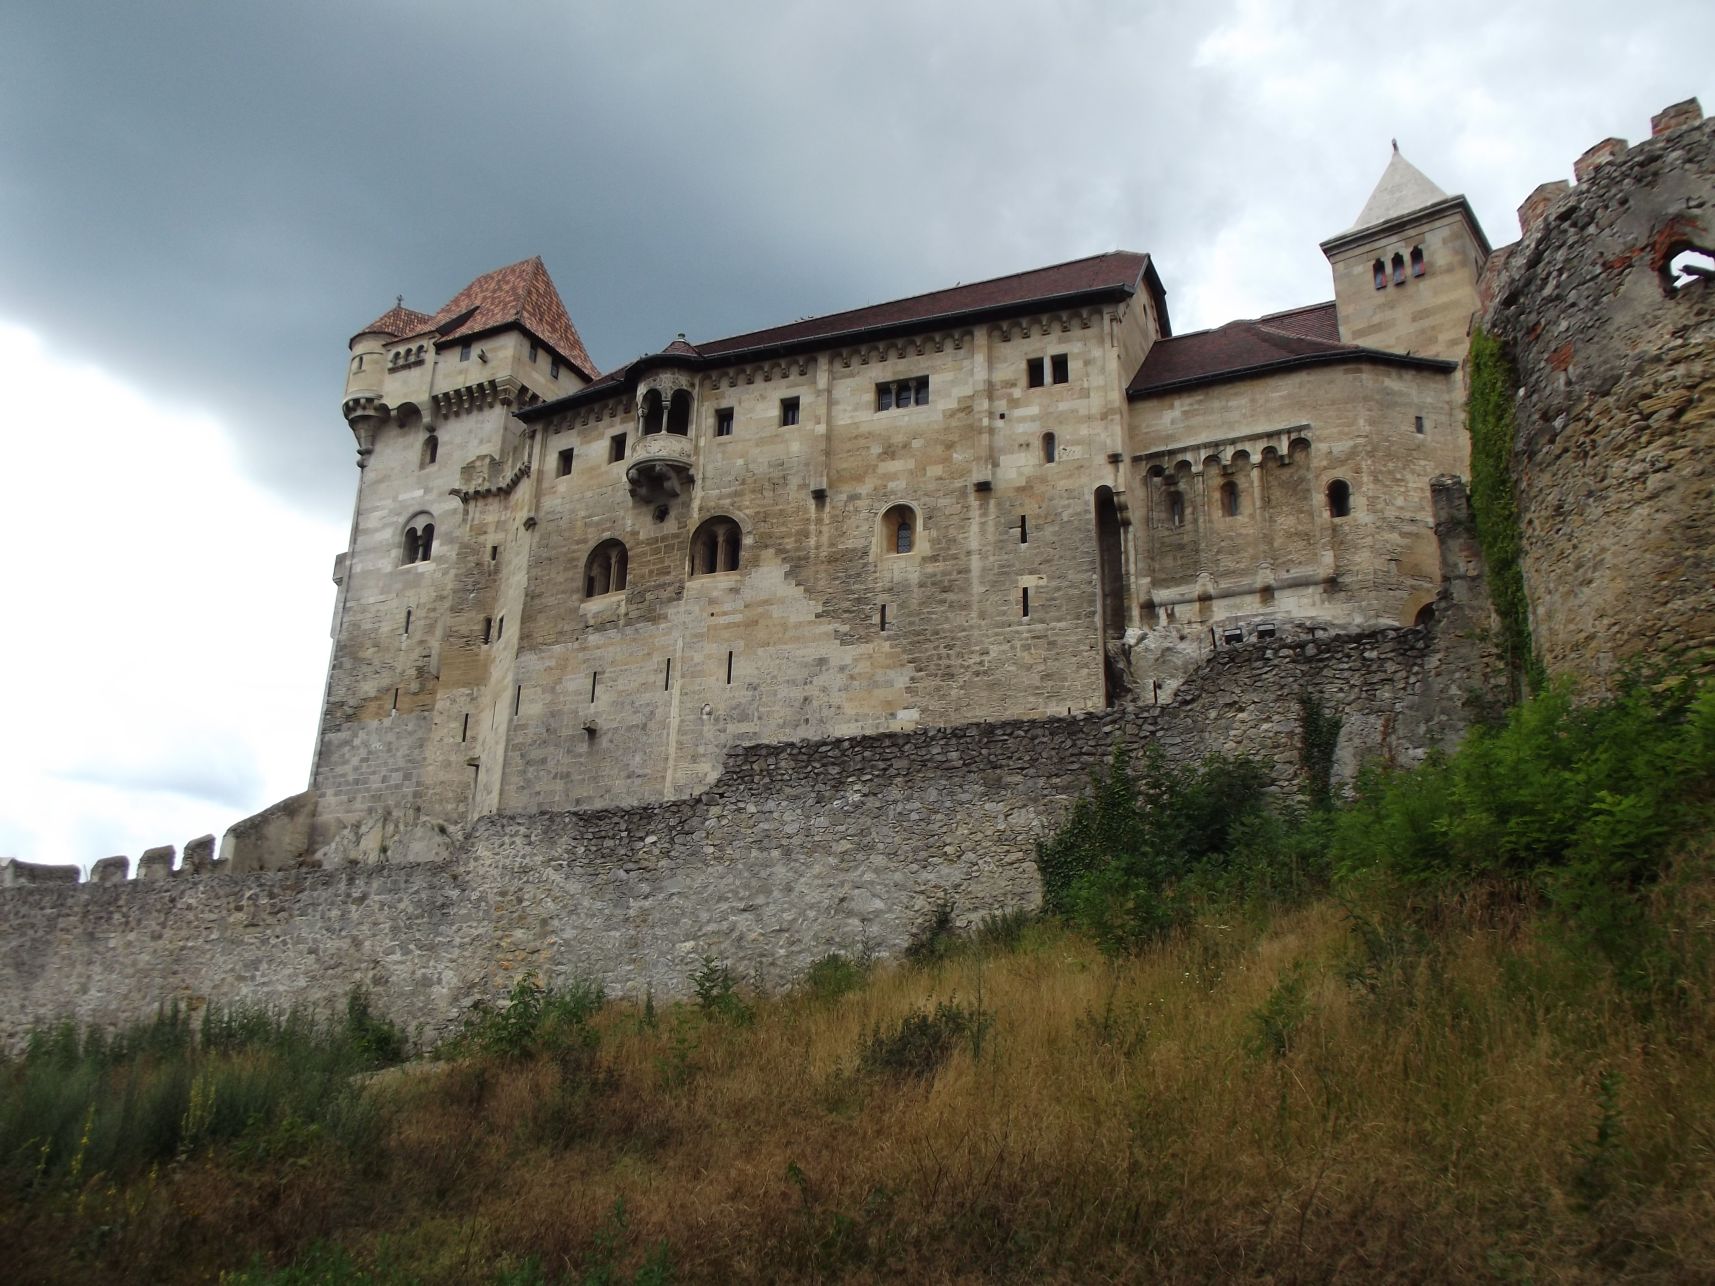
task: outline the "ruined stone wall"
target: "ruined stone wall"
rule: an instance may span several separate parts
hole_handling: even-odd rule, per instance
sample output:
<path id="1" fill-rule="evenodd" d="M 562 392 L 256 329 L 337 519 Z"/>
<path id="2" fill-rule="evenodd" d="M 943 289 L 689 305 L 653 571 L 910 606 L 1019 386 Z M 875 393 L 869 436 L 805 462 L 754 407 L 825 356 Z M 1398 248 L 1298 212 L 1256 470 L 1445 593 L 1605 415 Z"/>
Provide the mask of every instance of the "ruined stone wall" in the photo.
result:
<path id="1" fill-rule="evenodd" d="M 1693 275 L 1676 285 L 1671 265 L 1687 247 L 1715 250 L 1715 122 L 1705 122 L 1694 100 L 1658 116 L 1654 138 L 1629 148 L 1619 139 L 1604 140 L 1577 162 L 1577 185 L 1545 184 L 1520 209 L 1524 233 L 1484 286 L 1490 298 L 1484 325 L 1501 340 L 1518 370 L 1513 475 L 1521 524 L 1523 571 L 1535 644 L 1550 671 L 1600 679 L 1634 656 L 1715 647 L 1715 281 Z"/>
<path id="2" fill-rule="evenodd" d="M 719 781 L 697 797 L 629 808 L 488 816 L 445 837 L 455 856 L 433 861 L 434 846 L 374 844 L 360 866 L 254 874 L 161 872 L 143 882 L 7 888 L 0 896 L 0 1042 L 15 1044 L 31 1023 L 68 1018 L 111 1025 L 146 1016 L 164 1001 L 333 1006 L 354 986 L 368 987 L 382 1011 L 431 1035 L 445 1030 L 474 999 L 498 997 L 522 971 L 599 979 L 611 992 L 677 994 L 705 954 L 772 984 L 786 983 L 827 950 L 896 952 L 939 899 L 951 897 L 962 922 L 1040 897 L 1032 850 L 1118 739 L 1191 758 L 1216 750 L 1265 757 L 1286 781 L 1296 769 L 1300 695 L 1311 692 L 1346 720 L 1338 752 L 1342 774 L 1368 754 L 1408 761 L 1462 732 L 1469 690 L 1480 682 L 1483 644 L 1454 594 L 1436 627 L 1222 649 L 1166 706 L 731 750 Z"/>

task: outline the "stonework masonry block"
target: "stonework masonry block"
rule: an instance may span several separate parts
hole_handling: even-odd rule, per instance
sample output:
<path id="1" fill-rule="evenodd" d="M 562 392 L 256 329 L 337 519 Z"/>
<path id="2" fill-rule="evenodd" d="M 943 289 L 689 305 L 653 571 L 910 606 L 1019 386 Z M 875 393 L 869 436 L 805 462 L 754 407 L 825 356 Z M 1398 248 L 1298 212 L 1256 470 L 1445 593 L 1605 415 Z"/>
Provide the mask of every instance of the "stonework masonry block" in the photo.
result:
<path id="1" fill-rule="evenodd" d="M 1699 100 L 1694 97 L 1672 105 L 1651 118 L 1652 137 L 1660 136 L 1674 130 L 1699 123 L 1703 118 Z"/>
<path id="2" fill-rule="evenodd" d="M 1570 190 L 1570 184 L 1563 179 L 1540 184 L 1517 210 L 1521 233 L 1528 233 L 1543 219 L 1551 205 Z"/>
<path id="3" fill-rule="evenodd" d="M 1628 146 L 1627 139 L 1610 137 L 1591 146 L 1574 162 L 1574 176 L 1576 182 L 1583 183 L 1601 166 L 1624 155 Z"/>
<path id="4" fill-rule="evenodd" d="M 142 880 L 166 879 L 174 875 L 175 847 L 171 845 L 149 848 L 139 857 L 137 865 L 137 879 Z"/>
<path id="5" fill-rule="evenodd" d="M 90 878 L 92 883 L 102 884 L 123 883 L 129 878 L 130 862 L 128 856 L 121 855 L 107 857 L 99 860 L 92 865 Z"/>

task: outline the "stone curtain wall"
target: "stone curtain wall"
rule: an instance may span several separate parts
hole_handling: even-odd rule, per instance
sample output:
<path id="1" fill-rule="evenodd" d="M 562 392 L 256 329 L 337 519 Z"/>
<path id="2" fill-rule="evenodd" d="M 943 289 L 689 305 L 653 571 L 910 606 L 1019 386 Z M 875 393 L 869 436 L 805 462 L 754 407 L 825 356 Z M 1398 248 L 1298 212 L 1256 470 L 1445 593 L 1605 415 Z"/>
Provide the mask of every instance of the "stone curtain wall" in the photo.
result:
<path id="1" fill-rule="evenodd" d="M 1696 278 L 1675 290 L 1669 265 L 1688 246 L 1715 253 L 1715 128 L 1692 99 L 1657 116 L 1652 139 L 1628 149 L 1623 139 L 1604 140 L 1577 161 L 1577 185 L 1543 184 L 1519 210 L 1523 235 L 1483 285 L 1490 299 L 1483 325 L 1504 344 L 1519 377 L 1512 470 L 1519 511 L 1523 571 L 1534 640 L 1549 671 L 1601 679 L 1632 657 L 1715 647 L 1715 343 L 1715 280 Z"/>
<path id="2" fill-rule="evenodd" d="M 521 973 L 598 978 L 612 993 L 678 995 L 704 955 L 773 986 L 788 983 L 827 950 L 897 952 L 943 896 L 963 923 L 1040 897 L 1032 851 L 1118 739 L 1192 758 L 1217 749 L 1270 759 L 1284 781 L 1296 773 L 1300 695 L 1310 691 L 1345 718 L 1339 757 L 1346 772 L 1365 754 L 1410 759 L 1459 735 L 1482 648 L 1458 603 L 1444 596 L 1449 615 L 1435 627 L 1276 643 L 1254 642 L 1223 651 L 1182 686 L 1171 706 L 732 750 L 717 784 L 694 799 L 591 812 L 488 816 L 470 826 L 450 860 L 252 874 L 219 873 L 100 885 L 15 887 L 0 893 L 0 1041 L 14 1047 L 32 1024 L 65 1018 L 110 1025 L 148 1016 L 162 1002 L 335 1006 L 353 986 L 368 987 L 380 1009 L 428 1037 L 449 1029 L 473 1000 L 499 997 Z"/>

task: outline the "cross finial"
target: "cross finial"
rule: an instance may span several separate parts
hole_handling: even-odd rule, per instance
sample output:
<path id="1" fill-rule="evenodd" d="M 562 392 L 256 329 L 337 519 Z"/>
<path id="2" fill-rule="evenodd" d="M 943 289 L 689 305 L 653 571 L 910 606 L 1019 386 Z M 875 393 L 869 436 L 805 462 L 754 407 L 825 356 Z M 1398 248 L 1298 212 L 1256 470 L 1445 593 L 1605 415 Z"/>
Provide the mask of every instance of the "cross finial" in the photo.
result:
<path id="1" fill-rule="evenodd" d="M 403 298 L 402 294 L 396 295 L 396 307 L 402 307 L 403 303 Z M 1397 151 L 1397 144 L 1396 149 Z"/>
<path id="2" fill-rule="evenodd" d="M 1393 152 L 1398 153 L 1399 149 L 1397 138 L 1391 139 Z"/>

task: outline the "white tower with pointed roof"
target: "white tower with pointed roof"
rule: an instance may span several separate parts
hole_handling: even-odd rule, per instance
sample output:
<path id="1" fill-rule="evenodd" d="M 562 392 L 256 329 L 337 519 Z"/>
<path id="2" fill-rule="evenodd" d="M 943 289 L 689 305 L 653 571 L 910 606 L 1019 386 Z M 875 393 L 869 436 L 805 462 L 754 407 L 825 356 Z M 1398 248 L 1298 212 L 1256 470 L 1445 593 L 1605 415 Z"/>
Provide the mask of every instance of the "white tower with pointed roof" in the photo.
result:
<path id="1" fill-rule="evenodd" d="M 1396 142 L 1388 165 L 1352 226 L 1321 244 L 1333 272 L 1340 336 L 1343 341 L 1380 350 L 1456 360 L 1464 358 L 1471 320 L 1478 306 L 1477 282 L 1491 248 L 1465 196 L 1447 194 L 1403 156 Z"/>

